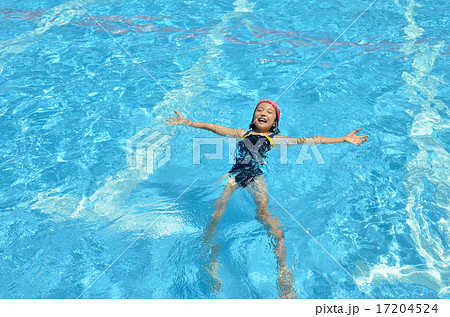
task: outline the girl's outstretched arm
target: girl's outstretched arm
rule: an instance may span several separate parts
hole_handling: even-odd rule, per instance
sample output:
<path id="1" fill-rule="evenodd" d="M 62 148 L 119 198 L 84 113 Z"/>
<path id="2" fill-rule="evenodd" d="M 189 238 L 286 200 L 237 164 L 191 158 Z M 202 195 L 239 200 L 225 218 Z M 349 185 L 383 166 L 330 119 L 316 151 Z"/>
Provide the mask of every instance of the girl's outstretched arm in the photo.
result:
<path id="1" fill-rule="evenodd" d="M 169 125 L 173 125 L 184 124 L 196 128 L 204 129 L 212 132 L 222 136 L 229 136 L 238 138 L 243 136 L 243 134 L 247 131 L 243 129 L 234 129 L 219 125 L 201 122 L 193 122 L 183 117 L 178 111 L 174 110 L 178 117 L 173 117 L 167 116 L 171 120 L 163 122 Z"/>
<path id="2" fill-rule="evenodd" d="M 308 143 L 313 144 L 327 144 L 347 142 L 351 143 L 358 146 L 364 143 L 369 135 L 363 136 L 358 136 L 354 134 L 361 130 L 359 128 L 342 137 L 332 138 L 320 136 L 309 137 L 305 138 L 296 138 L 288 137 L 280 135 L 276 135 L 275 138 L 276 143 L 282 143 L 287 141 L 291 145 Z"/>

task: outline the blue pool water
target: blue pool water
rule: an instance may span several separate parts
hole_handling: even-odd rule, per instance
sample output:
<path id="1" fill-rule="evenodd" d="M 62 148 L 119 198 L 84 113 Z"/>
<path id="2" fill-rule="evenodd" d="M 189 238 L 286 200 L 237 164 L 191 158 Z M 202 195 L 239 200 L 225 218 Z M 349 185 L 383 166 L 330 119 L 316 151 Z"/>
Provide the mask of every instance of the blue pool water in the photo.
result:
<path id="1" fill-rule="evenodd" d="M 54 0 L 20 1 L 0 1 L 0 265 L 0 298 L 278 298 L 277 266 L 271 242 L 264 227 L 257 221 L 254 202 L 245 190 L 234 193 L 213 240 L 221 247 L 216 259 L 222 288 L 215 292 L 210 287 L 202 250 L 202 235 L 225 183 L 219 179 L 231 168 L 228 156 L 233 144 L 229 139 L 208 139 L 224 151 L 220 159 L 208 159 L 203 155 L 199 164 L 193 164 L 195 143 L 215 136 L 210 132 L 182 126 L 165 126 L 162 119 L 178 110 L 190 119 L 246 129 L 258 98 L 277 98 L 372 2 L 343 0 L 309 1 L 134 1 Z M 378 0 L 278 100 L 281 110 L 280 134 L 298 137 L 320 135 L 337 138 L 361 127 L 360 135 L 370 134 L 368 141 L 359 147 L 348 143 L 317 146 L 325 164 L 320 164 L 312 149 L 307 149 L 311 159 L 295 163 L 301 152 L 301 146 L 288 148 L 288 164 L 280 163 L 281 149 L 271 150 L 265 175 L 270 197 L 269 210 L 284 226 L 287 265 L 293 273 L 298 298 L 450 298 L 449 119 L 449 3 L 445 0 Z M 150 174 L 127 161 L 127 141 L 145 128 L 171 139 L 156 151 L 156 161 L 171 158 Z M 213 153 L 213 144 L 201 146 L 202 153 Z M 137 148 L 130 151 L 136 162 Z"/>

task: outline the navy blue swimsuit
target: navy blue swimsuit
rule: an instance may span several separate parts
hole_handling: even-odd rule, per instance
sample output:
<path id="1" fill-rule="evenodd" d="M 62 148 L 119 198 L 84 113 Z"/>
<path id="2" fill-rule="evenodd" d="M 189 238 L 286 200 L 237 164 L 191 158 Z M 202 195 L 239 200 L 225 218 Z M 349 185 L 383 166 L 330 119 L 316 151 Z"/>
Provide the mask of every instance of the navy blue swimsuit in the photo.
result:
<path id="1" fill-rule="evenodd" d="M 229 172 L 231 177 L 232 175 L 240 187 L 244 188 L 258 177 L 263 174 L 262 167 L 265 163 L 264 159 L 267 157 L 267 153 L 273 144 L 273 139 L 274 133 L 268 136 L 250 134 L 251 130 L 246 132 L 240 141 L 238 142 L 236 150 L 236 162 Z"/>

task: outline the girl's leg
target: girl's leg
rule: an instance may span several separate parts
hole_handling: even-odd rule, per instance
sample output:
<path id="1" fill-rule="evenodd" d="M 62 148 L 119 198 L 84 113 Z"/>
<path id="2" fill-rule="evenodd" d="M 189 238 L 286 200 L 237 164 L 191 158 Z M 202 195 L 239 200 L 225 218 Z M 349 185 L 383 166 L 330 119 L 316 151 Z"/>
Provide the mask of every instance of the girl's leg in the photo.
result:
<path id="1" fill-rule="evenodd" d="M 233 193 L 237 188 L 237 184 L 234 177 L 230 177 L 220 197 L 216 200 L 214 205 L 216 206 L 215 210 L 211 216 L 209 225 L 205 229 L 203 238 L 203 242 L 205 245 L 209 244 L 225 211 L 227 204 Z"/>
<path id="2" fill-rule="evenodd" d="M 275 249 L 274 252 L 276 257 L 279 270 L 278 279 L 278 287 L 280 298 L 296 298 L 294 283 L 293 277 L 286 264 L 286 253 L 284 233 L 278 220 L 277 217 L 272 217 L 268 210 L 268 195 L 266 189 L 266 185 L 263 179 L 259 177 L 248 186 L 248 190 L 252 196 L 257 206 L 257 219 L 266 227 L 269 238 L 274 244 Z"/>
<path id="3" fill-rule="evenodd" d="M 221 195 L 215 202 L 215 210 L 211 216 L 209 225 L 206 228 L 203 235 L 203 242 L 205 249 L 205 253 L 207 253 L 211 250 L 207 265 L 204 267 L 212 279 L 209 284 L 210 291 L 216 292 L 220 291 L 221 287 L 221 283 L 218 274 L 219 264 L 217 260 L 218 253 L 221 247 L 220 245 L 211 246 L 210 243 L 214 235 L 218 225 L 223 215 L 226 208 L 227 204 L 233 193 L 237 188 L 237 184 L 233 177 L 230 177 Z"/>

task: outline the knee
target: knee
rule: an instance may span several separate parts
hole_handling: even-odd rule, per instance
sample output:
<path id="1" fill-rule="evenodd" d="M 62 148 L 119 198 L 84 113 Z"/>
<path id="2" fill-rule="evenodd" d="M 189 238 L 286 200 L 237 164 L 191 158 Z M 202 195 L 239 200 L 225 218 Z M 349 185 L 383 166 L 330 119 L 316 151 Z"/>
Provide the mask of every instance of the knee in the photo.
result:
<path id="1" fill-rule="evenodd" d="M 258 201 L 257 206 L 257 214 L 260 215 L 266 215 L 266 214 L 270 216 L 268 210 L 268 201 L 266 200 L 260 200 L 262 201 Z"/>
<path id="2" fill-rule="evenodd" d="M 211 216 L 212 220 L 217 221 L 219 221 L 223 215 L 223 212 L 219 212 L 215 211 Z"/>
<path id="3" fill-rule="evenodd" d="M 257 211 L 257 219 L 263 223 L 265 224 L 269 224 L 271 217 L 268 211 L 267 212 L 267 208 L 258 208 Z"/>
<path id="4" fill-rule="evenodd" d="M 285 235 L 284 237 L 284 232 L 281 227 L 281 225 L 278 220 L 277 217 L 273 217 L 271 221 L 270 222 L 271 228 L 274 235 L 280 243 L 283 243 L 284 241 Z"/>
<path id="5" fill-rule="evenodd" d="M 284 244 L 284 240 L 285 238 L 283 230 L 280 228 L 276 228 L 278 229 L 273 230 L 274 235 L 278 241 L 278 244 Z"/>
<path id="6" fill-rule="evenodd" d="M 264 224 L 271 233 L 276 239 L 279 245 L 280 244 L 284 243 L 284 232 L 281 227 L 276 217 L 271 217 L 269 213 L 267 211 L 265 212 L 258 213 L 257 219 L 263 224 Z"/>

